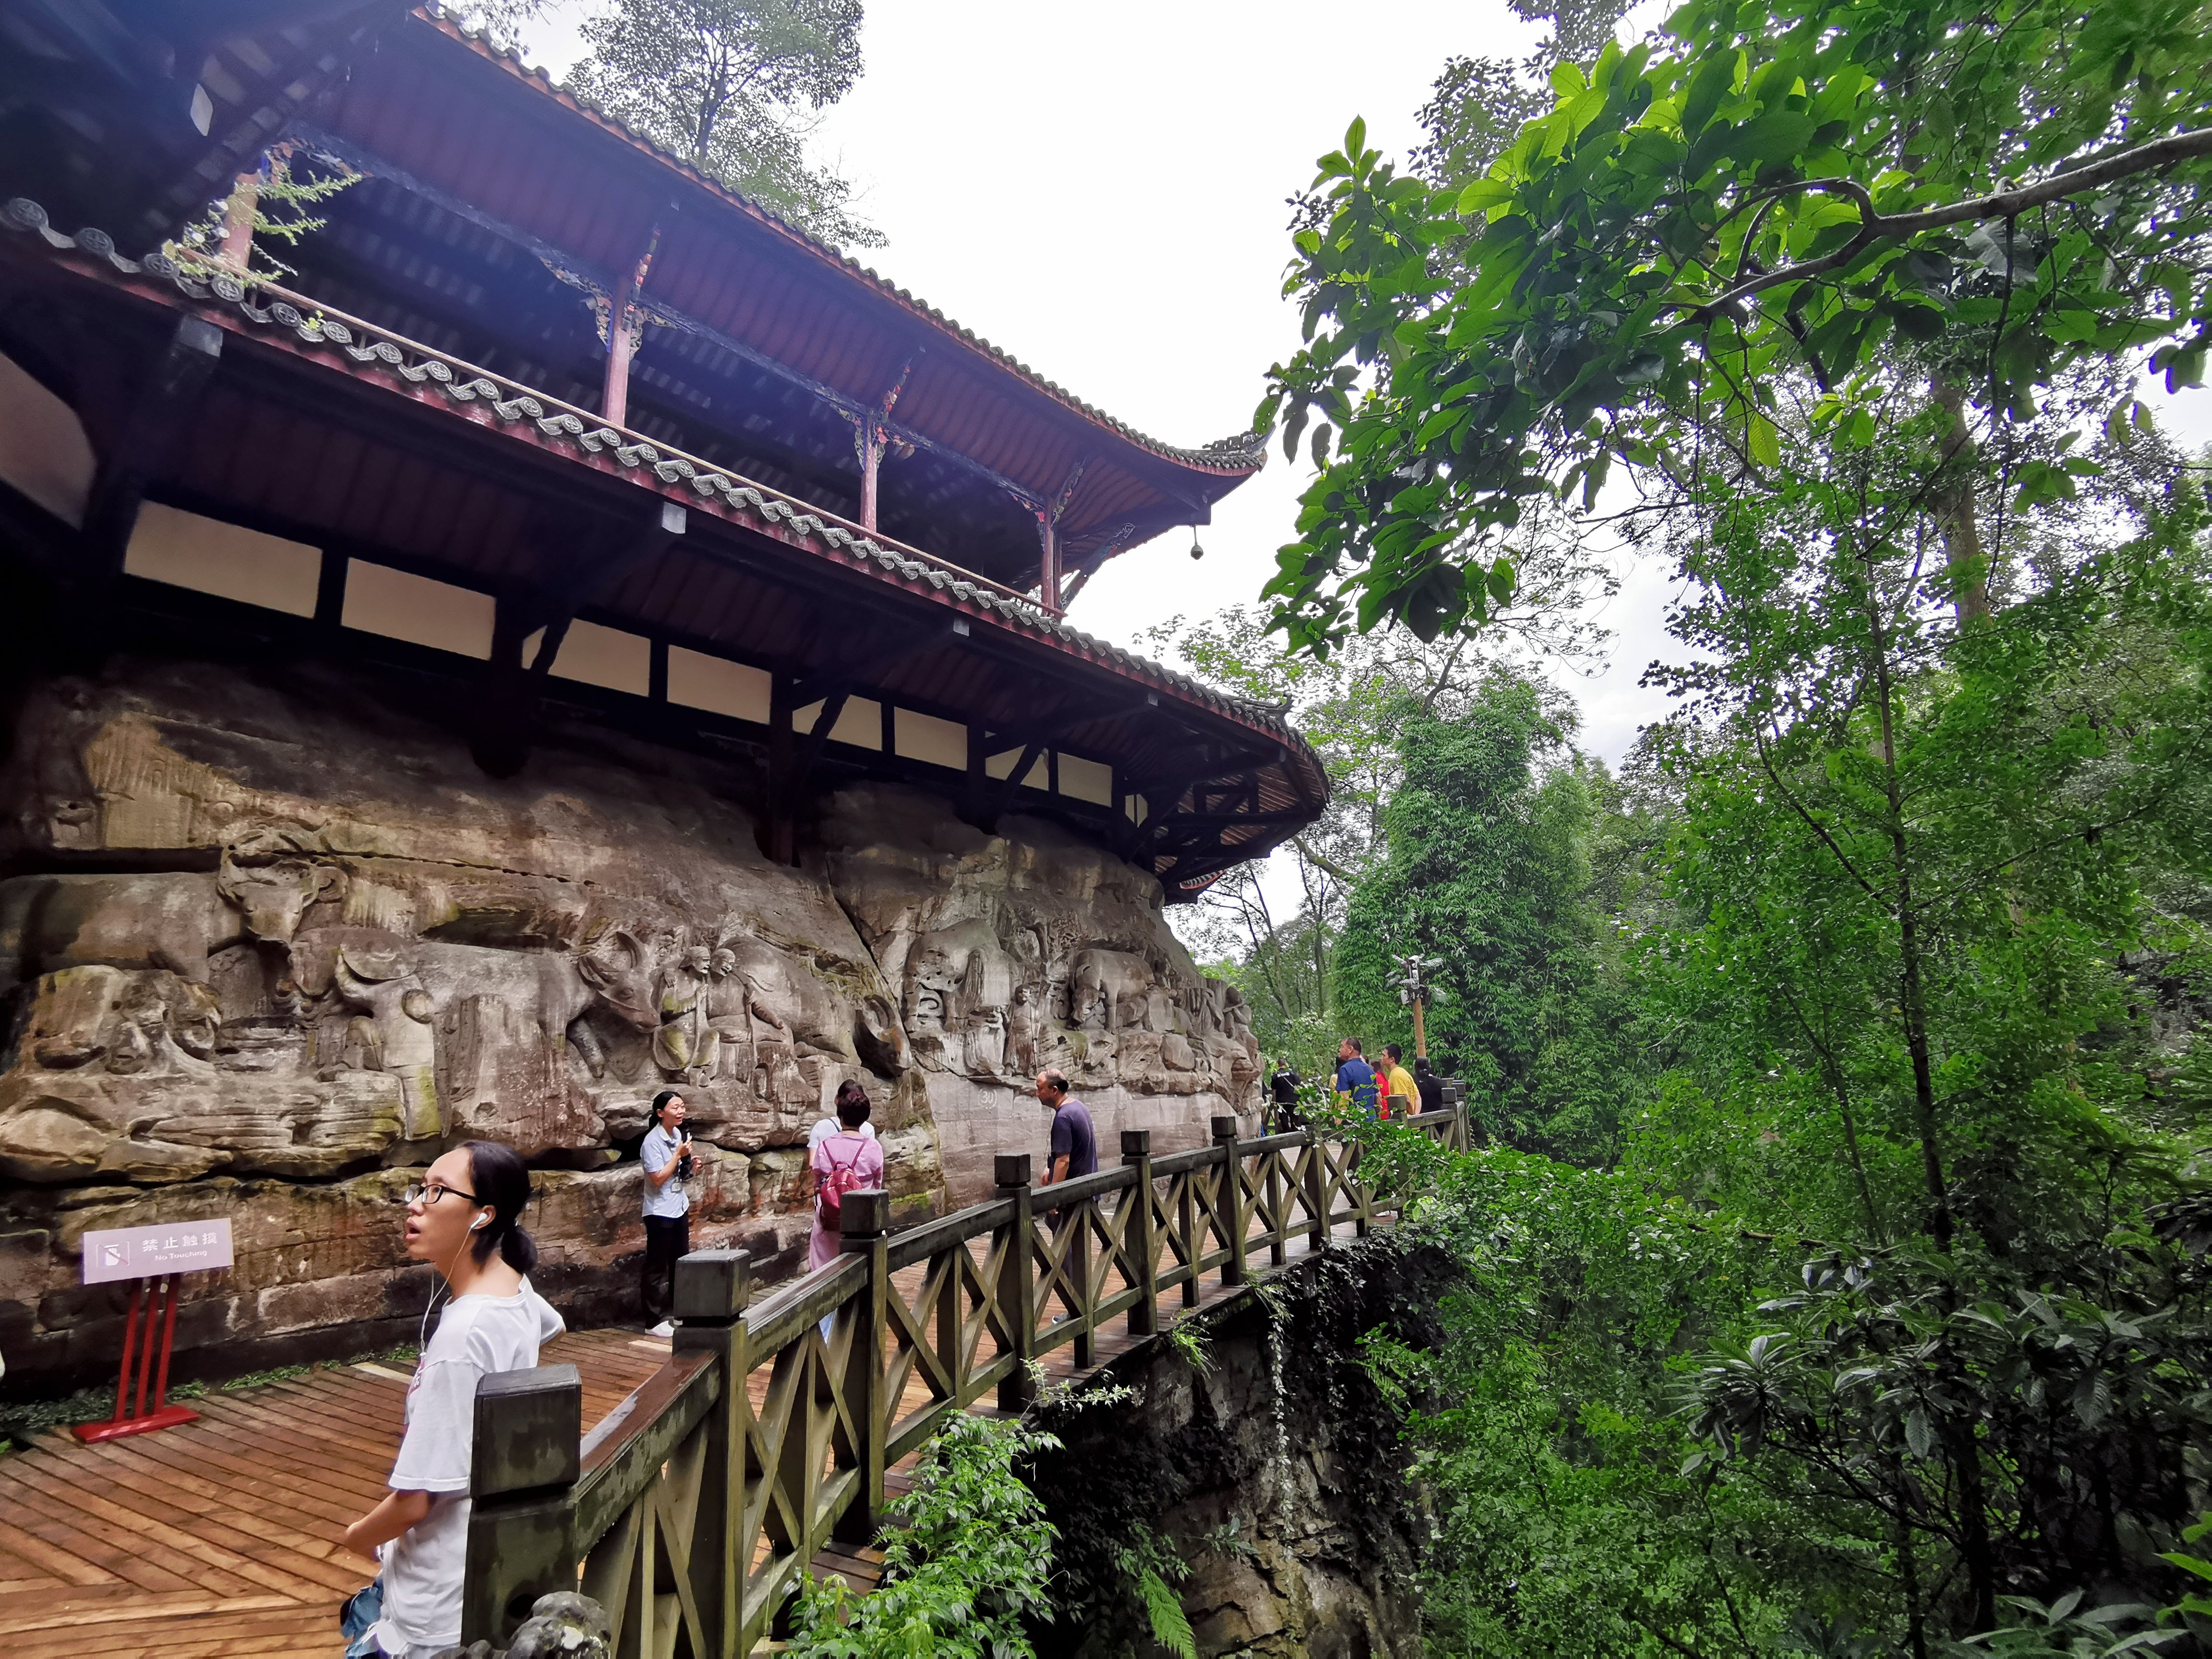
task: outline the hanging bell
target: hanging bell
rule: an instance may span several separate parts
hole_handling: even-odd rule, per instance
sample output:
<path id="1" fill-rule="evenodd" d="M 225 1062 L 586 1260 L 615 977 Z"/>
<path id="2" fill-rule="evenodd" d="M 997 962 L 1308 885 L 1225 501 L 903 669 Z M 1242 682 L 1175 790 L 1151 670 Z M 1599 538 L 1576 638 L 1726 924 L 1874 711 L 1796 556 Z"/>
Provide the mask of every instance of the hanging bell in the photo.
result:
<path id="1" fill-rule="evenodd" d="M 1194 562 L 1202 559 L 1204 556 L 1204 550 L 1198 541 L 1195 526 L 1193 526 L 1194 538 L 1190 550 L 1190 556 Z"/>

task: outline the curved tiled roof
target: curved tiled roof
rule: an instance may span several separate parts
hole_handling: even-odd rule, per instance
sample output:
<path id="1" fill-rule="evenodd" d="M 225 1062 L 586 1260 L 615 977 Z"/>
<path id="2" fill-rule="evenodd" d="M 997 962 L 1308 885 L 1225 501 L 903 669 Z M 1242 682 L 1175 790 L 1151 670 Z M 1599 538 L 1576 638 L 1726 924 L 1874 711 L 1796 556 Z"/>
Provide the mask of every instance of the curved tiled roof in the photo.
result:
<path id="1" fill-rule="evenodd" d="M 36 234 L 51 247 L 87 255 L 119 276 L 162 279 L 191 301 L 216 302 L 250 323 L 323 354 L 330 366 L 349 371 L 392 374 L 459 404 L 488 408 L 503 427 L 527 426 L 541 441 L 591 458 L 609 458 L 624 472 L 648 472 L 663 486 L 685 489 L 701 502 L 712 501 L 782 539 L 808 545 L 911 589 L 927 589 L 1044 640 L 1081 659 L 1100 664 L 1265 733 L 1305 763 L 1322 795 L 1327 787 L 1311 749 L 1276 708 L 1232 695 L 1069 626 L 1019 592 L 778 492 L 607 423 L 602 418 L 267 283 L 244 282 L 226 270 L 203 280 L 158 252 L 136 262 L 120 254 L 112 237 L 92 227 L 70 235 L 53 229 L 40 204 L 20 197 L 0 207 L 0 227 Z"/>
<path id="2" fill-rule="evenodd" d="M 1164 459 L 1212 471 L 1246 477 L 1262 469 L 1267 459 L 1264 438 L 1256 433 L 1238 433 L 1194 447 L 1171 445 L 1146 434 L 1073 393 L 899 284 L 782 217 L 770 207 L 727 186 L 557 82 L 544 68 L 529 64 L 518 50 L 495 45 L 483 31 L 466 30 L 445 15 L 437 0 L 431 0 L 410 15 L 516 77 L 559 106 L 599 125 L 732 207 L 755 217 L 807 253 L 866 285 L 914 317 L 959 341 L 1063 407 Z"/>

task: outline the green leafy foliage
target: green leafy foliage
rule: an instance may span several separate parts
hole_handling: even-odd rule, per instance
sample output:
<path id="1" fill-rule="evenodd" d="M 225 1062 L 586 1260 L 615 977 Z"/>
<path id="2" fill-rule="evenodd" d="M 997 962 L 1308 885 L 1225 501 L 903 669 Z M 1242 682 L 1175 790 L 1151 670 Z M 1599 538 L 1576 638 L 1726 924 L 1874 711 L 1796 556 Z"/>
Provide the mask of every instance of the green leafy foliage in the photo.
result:
<path id="1" fill-rule="evenodd" d="M 2196 0 L 2100 7 L 2028 0 L 1986 8 L 1924 0 L 1689 0 L 1655 40 L 1557 67 L 1552 103 L 1474 176 L 1431 180 L 1398 172 L 1353 122 L 1342 149 L 1322 158 L 1287 287 L 1304 304 L 1307 346 L 1276 370 L 1258 418 L 1294 441 L 1314 421 L 1330 432 L 1268 595 L 1293 646 L 1318 652 L 1390 618 L 1425 638 L 1484 623 L 1515 588 L 1510 540 L 1537 503 L 1595 500 L 1614 470 L 1664 489 L 1716 471 L 1755 487 L 1787 487 L 1778 382 L 1802 374 L 1847 412 L 1864 384 L 1889 374 L 1899 350 L 1933 356 L 1972 406 L 1993 420 L 2032 416 L 2039 390 L 2078 365 L 2143 347 L 2177 384 L 2200 375 L 2212 313 L 2203 186 L 2211 142 Z M 2019 479 L 2028 502 L 2063 483 L 2037 471 Z"/>
<path id="2" fill-rule="evenodd" d="M 313 157 L 302 163 L 295 145 L 283 143 L 264 155 L 257 175 L 238 181 L 228 198 L 213 205 L 204 216 L 182 228 L 168 250 L 186 270 L 210 274 L 217 258 L 243 264 L 256 276 L 277 281 L 297 272 L 275 252 L 275 245 L 295 247 L 302 238 L 324 229 L 329 222 L 311 210 L 359 180 L 359 174 L 325 158 Z M 244 232 L 241 252 L 224 247 L 234 228 Z"/>
<path id="3" fill-rule="evenodd" d="M 1618 817 L 1618 790 L 1595 763 L 1564 763 L 1569 716 L 1532 681 L 1495 675 L 1452 720 L 1411 714 L 1398 725 L 1399 782 L 1383 818 L 1388 856 L 1352 895 L 1334 964 L 1343 1026 L 1370 1042 L 1411 1038 L 1410 1018 L 1389 988 L 1391 956 L 1416 952 L 1440 958 L 1425 1027 L 1431 1051 L 1468 1083 L 1481 1127 L 1521 1145 L 1599 1163 L 1612 1158 L 1620 1123 L 1648 1083 L 1634 996 L 1607 940 L 1613 919 L 1592 865 L 1601 815 Z"/>
<path id="4" fill-rule="evenodd" d="M 793 1614 L 794 1639 L 787 1651 L 812 1659 L 1020 1659 L 1035 1652 L 1023 1622 L 1048 1618 L 1048 1589 L 1057 1534 L 1037 1498 L 1017 1472 L 1017 1466 L 1060 1446 L 1058 1439 L 1028 1425 L 955 1414 L 931 1443 L 911 1490 L 886 1504 L 892 1521 L 881 1540 L 885 1559 L 884 1580 L 871 1595 L 854 1599 L 841 1578 L 806 1579 Z"/>
<path id="5" fill-rule="evenodd" d="M 1179 1659 L 1198 1659 L 1194 1631 L 1173 1589 L 1157 1571 L 1148 1566 L 1138 1571 L 1138 1586 L 1152 1640 Z"/>
<path id="6" fill-rule="evenodd" d="M 580 27 L 588 54 L 571 74 L 570 88 L 711 177 L 766 205 L 801 228 L 839 246 L 880 246 L 884 236 L 850 213 L 851 185 L 834 170 L 810 164 L 805 149 L 820 111 L 849 93 L 862 72 L 862 0 L 618 0 Z"/>
<path id="7" fill-rule="evenodd" d="M 1497 144 L 1526 82 L 1470 68 L 1438 101 L 1413 177 L 1373 151 L 1357 122 L 1303 206 L 1291 279 L 1309 333 L 1260 411 L 1288 437 L 1318 426 L 1317 477 L 1267 595 L 1291 649 L 1328 660 L 1367 633 L 1462 638 L 1512 601 L 1530 523 L 1598 513 L 1677 569 L 1674 658 L 1646 676 L 1674 702 L 1616 780 L 1571 755 L 1571 732 L 1534 687 L 1401 720 L 1373 856 L 1348 884 L 1333 975 L 1342 1019 L 1403 1034 L 1389 993 L 1394 951 L 1445 957 L 1430 1029 L 1511 1141 L 1461 1158 L 1316 1101 L 1309 1114 L 1366 1143 L 1364 1164 L 1468 1269 L 1434 1352 L 1369 1343 L 1370 1368 L 1406 1405 L 1443 1528 L 1425 1587 L 1440 1649 L 1486 1655 L 2099 1655 L 2212 1646 L 2190 1519 L 2212 1505 L 2212 1315 L 2205 1294 L 2212 891 L 2212 600 L 2202 473 L 2162 440 L 2136 394 L 2142 368 L 2196 379 L 2212 317 L 2200 7 L 1690 2 L 1650 40 L 1554 64 L 1543 108 Z"/>

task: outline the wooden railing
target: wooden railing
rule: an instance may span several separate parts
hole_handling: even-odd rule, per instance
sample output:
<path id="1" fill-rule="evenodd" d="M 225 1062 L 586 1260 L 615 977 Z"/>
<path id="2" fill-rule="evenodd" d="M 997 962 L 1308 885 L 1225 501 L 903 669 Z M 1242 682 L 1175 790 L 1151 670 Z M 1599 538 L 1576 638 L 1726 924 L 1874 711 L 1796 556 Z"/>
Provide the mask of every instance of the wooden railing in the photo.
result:
<path id="1" fill-rule="evenodd" d="M 1162 1295 L 1196 1308 L 1207 1274 L 1237 1286 L 1261 1265 L 1282 1267 L 1298 1243 L 1317 1249 L 1341 1226 L 1364 1236 L 1411 1195 L 1372 1192 L 1359 1176 L 1359 1148 L 1300 1131 L 1239 1139 L 1235 1117 L 1215 1117 L 1210 1146 L 1155 1158 L 1148 1130 L 1123 1133 L 1121 1165 L 1047 1188 L 1032 1188 L 1028 1155 L 1000 1156 L 992 1200 L 892 1236 L 882 1192 L 845 1196 L 841 1260 L 752 1302 L 749 1258 L 732 1250 L 696 1251 L 677 1264 L 672 1358 L 586 1435 L 581 1431 L 580 1379 L 571 1366 L 550 1366 L 486 1377 L 477 1397 L 463 1640 L 503 1640 L 539 1594 L 580 1587 L 608 1611 L 620 1655 L 725 1659 L 750 1651 L 797 1587 L 801 1570 L 827 1544 L 867 1544 L 881 1520 L 886 1470 L 923 1445 L 949 1414 L 985 1402 L 1018 1411 L 1034 1400 L 1041 1360 L 1067 1345 L 1077 1372 L 1095 1364 L 1099 1333 L 1119 1319 L 1138 1338 L 1157 1332 Z M 1443 1109 L 1407 1121 L 1444 1145 L 1463 1150 L 1468 1131 L 1455 1085 Z"/>

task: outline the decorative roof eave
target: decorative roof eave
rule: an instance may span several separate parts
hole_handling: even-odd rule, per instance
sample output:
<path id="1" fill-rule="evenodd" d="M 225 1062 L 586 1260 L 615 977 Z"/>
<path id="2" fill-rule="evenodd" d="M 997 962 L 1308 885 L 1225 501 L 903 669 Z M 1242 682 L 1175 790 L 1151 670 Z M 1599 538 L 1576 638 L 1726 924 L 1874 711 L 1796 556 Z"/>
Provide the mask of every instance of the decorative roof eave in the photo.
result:
<path id="1" fill-rule="evenodd" d="M 498 48 L 479 33 L 465 31 L 443 15 L 433 0 L 410 15 L 559 106 L 684 177 L 698 188 L 757 222 L 801 252 L 856 280 L 926 327 L 1016 376 L 1032 391 L 1157 458 L 1201 472 L 1231 479 L 1247 478 L 1264 469 L 1268 456 L 1261 434 L 1241 432 L 1195 447 L 1176 447 L 1152 437 L 1077 396 L 877 271 L 787 222 L 765 205 L 728 187 L 554 82 L 546 70 L 528 64 L 516 50 Z"/>
<path id="2" fill-rule="evenodd" d="M 608 425 L 597 416 L 276 287 L 222 270 L 203 283 L 158 252 L 136 262 L 119 254 L 112 237 L 93 227 L 70 235 L 52 229 L 43 208 L 21 197 L 0 206 L 0 227 L 33 234 L 74 268 L 166 308 L 192 310 L 227 330 L 330 371 L 345 374 L 490 430 L 649 489 L 745 529 L 942 604 L 1224 718 L 1280 746 L 1285 772 L 1304 776 L 1299 793 L 1319 812 L 1329 793 L 1317 756 L 1275 708 L 1217 691 L 1202 683 L 1072 628 L 1012 589 L 631 432 Z"/>

